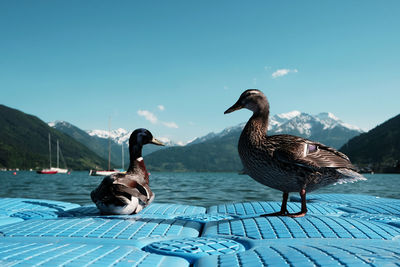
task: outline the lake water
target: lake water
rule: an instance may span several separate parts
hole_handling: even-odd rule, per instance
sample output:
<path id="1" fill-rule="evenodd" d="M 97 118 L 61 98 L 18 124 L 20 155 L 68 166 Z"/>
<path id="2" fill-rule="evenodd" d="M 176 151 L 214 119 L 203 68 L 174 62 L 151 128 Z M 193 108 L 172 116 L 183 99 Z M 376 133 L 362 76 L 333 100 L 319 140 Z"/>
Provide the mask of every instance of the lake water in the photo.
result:
<path id="1" fill-rule="evenodd" d="M 281 201 L 282 193 L 262 185 L 245 175 L 239 175 L 235 173 L 152 173 L 150 177 L 150 185 L 155 195 L 155 202 L 164 203 L 177 203 L 204 206 L 209 206 L 223 203 L 257 201 Z M 74 172 L 70 174 L 40 175 L 34 172 L 20 171 L 15 175 L 11 172 L 0 172 L 0 197 L 13 197 L 47 199 L 71 202 L 81 204 L 92 204 L 89 193 L 99 184 L 103 177 L 89 176 L 87 172 Z M 368 180 L 352 184 L 332 185 L 311 193 L 347 193 L 366 194 L 383 197 L 400 198 L 400 174 L 366 174 Z"/>

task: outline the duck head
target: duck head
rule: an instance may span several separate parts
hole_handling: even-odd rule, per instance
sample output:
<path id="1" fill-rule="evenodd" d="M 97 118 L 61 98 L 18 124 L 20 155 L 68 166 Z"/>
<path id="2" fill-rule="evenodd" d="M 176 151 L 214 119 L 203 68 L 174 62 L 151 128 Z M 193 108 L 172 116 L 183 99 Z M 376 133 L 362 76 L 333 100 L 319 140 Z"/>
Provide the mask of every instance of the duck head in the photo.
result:
<path id="1" fill-rule="evenodd" d="M 243 108 L 245 108 L 251 110 L 255 114 L 263 112 L 269 113 L 269 105 L 268 101 L 266 97 L 260 90 L 256 89 L 249 89 L 245 91 L 244 91 L 239 98 L 236 103 L 225 111 L 224 114 L 227 114 Z"/>
<path id="2" fill-rule="evenodd" d="M 149 130 L 143 128 L 139 128 L 132 132 L 132 133 L 129 140 L 129 145 L 130 157 L 131 161 L 141 157 L 142 155 L 142 149 L 143 145 L 149 144 L 153 144 L 161 146 L 165 145 L 160 141 L 154 138 L 150 131 L 147 131 Z"/>

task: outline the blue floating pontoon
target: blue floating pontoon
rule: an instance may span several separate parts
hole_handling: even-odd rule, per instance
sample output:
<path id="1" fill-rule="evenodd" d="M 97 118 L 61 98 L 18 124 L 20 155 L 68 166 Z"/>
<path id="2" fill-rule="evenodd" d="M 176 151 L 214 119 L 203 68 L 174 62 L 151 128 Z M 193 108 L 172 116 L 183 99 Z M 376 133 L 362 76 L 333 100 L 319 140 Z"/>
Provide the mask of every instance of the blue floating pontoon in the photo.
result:
<path id="1" fill-rule="evenodd" d="M 57 201 L 15 198 L 0 198 L 0 266 L 178 266 L 196 266 L 200 267 L 221 266 L 383 266 L 400 266 L 400 200 L 361 195 L 331 194 L 311 194 L 308 198 L 308 214 L 301 218 L 277 217 L 263 217 L 259 215 L 280 210 L 280 202 L 258 202 L 223 204 L 206 208 L 202 207 L 176 204 L 154 203 L 137 215 L 109 216 L 101 215 L 94 205 L 81 206 L 76 204 Z M 299 198 L 294 197 L 288 205 L 289 212 L 300 210 Z"/>

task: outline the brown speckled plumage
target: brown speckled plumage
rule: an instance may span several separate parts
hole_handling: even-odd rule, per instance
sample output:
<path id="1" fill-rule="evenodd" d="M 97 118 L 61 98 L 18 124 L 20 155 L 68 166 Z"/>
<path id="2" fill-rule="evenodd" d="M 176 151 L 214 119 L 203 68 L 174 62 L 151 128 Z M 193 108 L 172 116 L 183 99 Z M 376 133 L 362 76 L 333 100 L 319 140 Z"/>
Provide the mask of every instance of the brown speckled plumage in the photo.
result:
<path id="1" fill-rule="evenodd" d="M 234 105 L 224 113 L 229 113 L 242 108 L 247 108 L 253 111 L 253 115 L 249 120 L 243 130 L 240 137 L 238 147 L 239 154 L 244 167 L 244 172 L 260 183 L 283 192 L 283 197 L 282 210 L 271 215 L 287 215 L 295 217 L 304 215 L 307 211 L 305 201 L 305 193 L 333 183 L 352 182 L 365 179 L 362 175 L 358 174 L 346 155 L 320 143 L 311 141 L 300 137 L 289 135 L 279 135 L 267 136 L 269 109 L 269 104 L 265 96 L 261 91 L 254 89 L 250 89 L 245 91 Z M 300 192 L 301 196 L 304 201 L 301 212 L 294 214 L 289 214 L 286 209 L 286 203 L 289 192 Z"/>

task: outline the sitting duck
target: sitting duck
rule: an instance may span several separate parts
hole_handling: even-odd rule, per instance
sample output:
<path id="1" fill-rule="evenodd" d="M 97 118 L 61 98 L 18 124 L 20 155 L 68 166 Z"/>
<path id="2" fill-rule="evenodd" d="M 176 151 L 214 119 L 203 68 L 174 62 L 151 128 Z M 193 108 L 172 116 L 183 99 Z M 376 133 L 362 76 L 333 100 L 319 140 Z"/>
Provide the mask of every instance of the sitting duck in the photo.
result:
<path id="1" fill-rule="evenodd" d="M 99 186 L 91 192 L 91 198 L 102 214 L 111 214 L 124 215 L 135 214 L 139 212 L 153 201 L 155 194 L 150 190 L 149 183 L 149 175 L 146 169 L 142 156 L 142 146 L 146 144 L 164 145 L 163 143 L 153 137 L 151 133 L 146 129 L 136 129 L 131 135 L 129 141 L 130 163 L 128 170 L 124 173 L 116 173 L 109 176 L 105 177 Z"/>
<path id="2" fill-rule="evenodd" d="M 260 183 L 283 192 L 283 199 L 280 211 L 261 216 L 279 216 L 302 217 L 307 213 L 306 200 L 306 193 L 330 184 L 353 182 L 367 179 L 358 173 L 346 155 L 332 148 L 316 142 L 295 136 L 283 134 L 267 136 L 269 109 L 269 103 L 266 97 L 259 89 L 248 89 L 242 93 L 236 103 L 223 113 L 226 114 L 244 108 L 248 109 L 254 113 L 245 126 L 240 136 L 238 144 L 238 151 L 244 168 L 244 172 Z M 296 213 L 289 213 L 287 209 L 287 201 L 290 192 L 299 192 L 301 197 L 301 211 Z"/>

